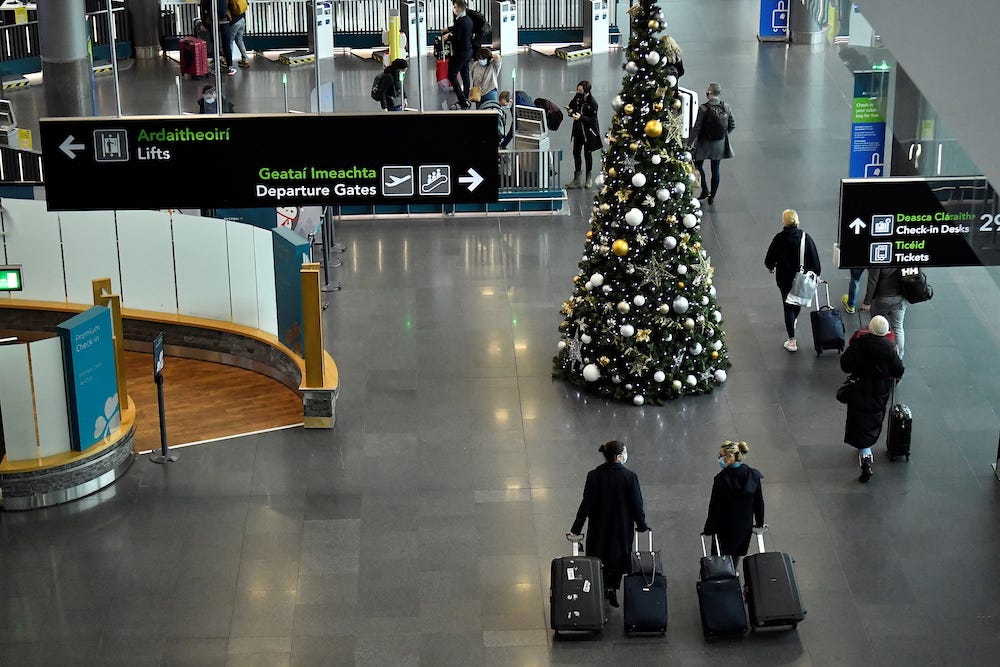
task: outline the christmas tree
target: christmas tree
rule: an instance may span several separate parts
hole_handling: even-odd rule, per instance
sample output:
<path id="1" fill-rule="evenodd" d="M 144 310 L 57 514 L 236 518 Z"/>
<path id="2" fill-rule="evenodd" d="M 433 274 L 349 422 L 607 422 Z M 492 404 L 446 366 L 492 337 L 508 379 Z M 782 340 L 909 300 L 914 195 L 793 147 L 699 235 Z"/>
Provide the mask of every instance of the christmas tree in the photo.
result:
<path id="1" fill-rule="evenodd" d="M 666 22 L 661 9 L 651 0 L 641 0 L 630 9 L 632 29 L 621 93 L 613 101 L 613 116 L 590 223 L 572 295 L 561 307 L 560 337 L 553 373 L 593 393 L 641 405 L 709 391 L 727 379 L 726 369 L 730 367 L 710 259 L 701 242 L 700 225 L 702 213 L 693 186 L 697 179 L 682 136 L 681 100 L 675 95 L 677 82 L 667 61 Z"/>

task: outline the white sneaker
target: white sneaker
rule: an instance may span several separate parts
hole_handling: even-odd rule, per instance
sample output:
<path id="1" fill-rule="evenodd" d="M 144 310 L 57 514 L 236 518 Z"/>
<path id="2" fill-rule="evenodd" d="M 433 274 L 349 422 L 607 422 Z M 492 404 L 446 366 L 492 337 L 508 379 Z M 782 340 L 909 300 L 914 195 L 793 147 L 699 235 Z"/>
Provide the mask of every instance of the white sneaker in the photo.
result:
<path id="1" fill-rule="evenodd" d="M 784 342 L 783 346 L 787 351 L 792 352 L 797 352 L 797 341 L 794 339 L 788 339 Z"/>

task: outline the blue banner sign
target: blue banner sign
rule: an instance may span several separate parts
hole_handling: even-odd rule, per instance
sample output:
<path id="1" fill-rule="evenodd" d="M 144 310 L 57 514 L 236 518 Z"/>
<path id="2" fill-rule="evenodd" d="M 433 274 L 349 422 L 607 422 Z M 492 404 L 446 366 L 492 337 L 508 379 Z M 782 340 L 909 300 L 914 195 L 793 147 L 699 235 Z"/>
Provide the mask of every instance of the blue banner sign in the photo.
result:
<path id="1" fill-rule="evenodd" d="M 760 0 L 760 11 L 758 39 L 765 41 L 782 41 L 786 40 L 789 21 L 789 3 L 794 0 Z"/>
<path id="2" fill-rule="evenodd" d="M 120 426 L 120 409 L 117 382 L 111 311 L 104 306 L 95 306 L 57 326 L 57 331 L 62 341 L 72 448 L 77 451 L 83 451 L 111 436 Z"/>

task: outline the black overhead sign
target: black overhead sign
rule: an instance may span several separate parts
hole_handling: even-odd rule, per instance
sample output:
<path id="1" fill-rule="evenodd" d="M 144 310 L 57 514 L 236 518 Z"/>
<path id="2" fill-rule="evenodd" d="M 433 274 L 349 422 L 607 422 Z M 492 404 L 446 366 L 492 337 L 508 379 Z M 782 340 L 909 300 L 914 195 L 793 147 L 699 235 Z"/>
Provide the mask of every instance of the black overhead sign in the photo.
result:
<path id="1" fill-rule="evenodd" d="M 980 175 L 971 177 L 843 179 L 841 183 L 840 214 L 838 235 L 842 268 L 975 266 L 1000 264 L 1000 201 L 990 183 Z"/>
<path id="2" fill-rule="evenodd" d="M 153 208 L 243 208 L 300 205 L 402 203 L 480 203 L 497 201 L 499 184 L 496 115 L 492 112 L 466 112 L 346 114 L 148 116 L 121 118 L 50 118 L 39 121 L 48 210 L 148 209 Z"/>

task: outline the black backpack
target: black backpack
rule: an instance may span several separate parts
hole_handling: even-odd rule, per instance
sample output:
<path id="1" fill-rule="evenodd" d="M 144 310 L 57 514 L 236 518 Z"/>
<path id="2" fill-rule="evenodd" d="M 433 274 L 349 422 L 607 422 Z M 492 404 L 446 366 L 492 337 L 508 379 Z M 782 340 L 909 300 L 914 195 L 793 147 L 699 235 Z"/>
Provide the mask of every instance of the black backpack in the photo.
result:
<path id="1" fill-rule="evenodd" d="M 471 9 L 467 9 L 466 13 L 472 23 L 472 41 L 480 45 L 484 43 L 492 43 L 492 27 L 488 22 L 484 14 L 476 10 Z"/>
<path id="2" fill-rule="evenodd" d="M 727 135 L 728 115 L 723 104 L 713 105 L 707 103 L 701 106 L 706 110 L 703 116 L 701 131 L 701 137 L 713 141 L 723 140 Z"/>
<path id="3" fill-rule="evenodd" d="M 383 85 L 384 85 L 386 77 L 390 76 L 386 70 L 376 75 L 372 83 L 371 94 L 372 99 L 376 101 L 380 101 L 383 99 L 382 94 Z"/>
<path id="4" fill-rule="evenodd" d="M 930 300 L 933 296 L 933 288 L 927 282 L 926 277 L 918 267 L 900 268 L 900 289 L 905 299 L 911 304 L 918 303 Z"/>

